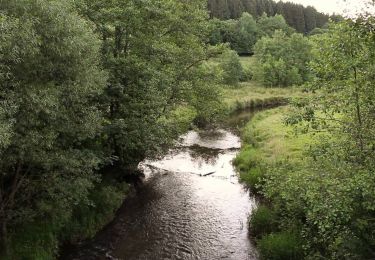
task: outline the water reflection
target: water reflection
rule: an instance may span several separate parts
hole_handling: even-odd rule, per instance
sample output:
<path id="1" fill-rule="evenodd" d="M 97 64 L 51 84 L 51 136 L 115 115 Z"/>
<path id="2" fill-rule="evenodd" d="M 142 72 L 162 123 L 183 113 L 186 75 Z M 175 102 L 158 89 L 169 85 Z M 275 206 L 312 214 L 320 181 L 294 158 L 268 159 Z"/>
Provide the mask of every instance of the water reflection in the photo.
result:
<path id="1" fill-rule="evenodd" d="M 256 251 L 248 238 L 247 217 L 255 205 L 255 201 L 244 187 L 238 183 L 238 177 L 231 163 L 240 148 L 240 139 L 235 134 L 222 129 L 217 131 L 196 132 L 192 131 L 181 137 L 179 144 L 164 157 L 158 160 L 146 160 L 139 165 L 144 172 L 146 177 L 143 187 L 135 194 L 126 200 L 116 219 L 106 228 L 89 244 L 80 248 L 74 255 L 66 259 L 148 259 L 152 260 L 165 259 L 233 259 L 238 260 L 257 259 Z"/>

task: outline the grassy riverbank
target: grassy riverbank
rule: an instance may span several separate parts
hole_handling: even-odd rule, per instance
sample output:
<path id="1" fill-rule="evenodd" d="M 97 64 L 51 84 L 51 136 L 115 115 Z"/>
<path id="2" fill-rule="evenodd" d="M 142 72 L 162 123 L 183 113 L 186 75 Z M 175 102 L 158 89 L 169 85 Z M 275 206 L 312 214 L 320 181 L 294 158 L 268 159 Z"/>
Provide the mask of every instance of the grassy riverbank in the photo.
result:
<path id="1" fill-rule="evenodd" d="M 230 111 L 252 108 L 272 107 L 280 105 L 284 105 L 288 103 L 291 99 L 306 96 L 307 94 L 300 88 L 293 87 L 281 88 L 277 88 L 265 87 L 260 83 L 254 80 L 249 80 L 251 81 L 241 82 L 237 86 L 225 88 L 223 91 L 224 101 L 226 105 Z M 254 71 L 255 61 L 255 57 L 240 57 L 240 61 L 244 71 Z"/>
<path id="2" fill-rule="evenodd" d="M 340 157 L 332 157 L 332 149 L 339 149 L 340 140 L 338 136 L 332 137 L 329 132 L 313 131 L 303 133 L 290 126 L 286 125 L 284 119 L 291 113 L 289 105 L 260 112 L 242 130 L 243 147 L 234 162 L 240 173 L 241 180 L 259 197 L 260 204 L 248 221 L 251 235 L 255 240 L 262 259 L 287 259 L 291 260 L 310 259 L 319 259 L 325 255 L 333 255 L 332 259 L 370 259 L 373 239 L 360 237 L 363 230 L 363 223 L 367 223 L 372 220 L 365 215 L 361 215 L 353 201 L 366 194 L 366 185 L 375 180 L 368 177 L 366 172 L 354 175 L 346 163 L 336 161 Z M 346 249 L 351 251 L 347 258 L 343 257 Z M 352 189 L 360 183 L 364 188 L 359 189 Z"/>
<path id="3" fill-rule="evenodd" d="M 286 114 L 288 113 L 289 107 L 281 107 L 260 112 L 246 125 L 242 131 L 243 148 L 235 160 L 235 164 L 239 170 L 241 175 L 241 179 L 250 187 L 254 190 L 259 190 L 262 177 L 262 172 L 261 168 L 270 165 L 285 161 L 302 166 L 305 162 L 304 150 L 314 143 L 313 139 L 311 135 L 295 135 L 291 126 L 286 126 L 283 121 Z"/>
<path id="4" fill-rule="evenodd" d="M 282 105 L 286 104 L 293 98 L 300 97 L 306 95 L 301 89 L 295 88 L 266 88 L 260 84 L 254 81 L 250 81 L 241 83 L 240 83 L 238 87 L 233 89 L 224 88 L 224 101 L 225 103 L 231 111 L 244 109 L 251 108 L 256 108 L 269 107 L 277 105 Z"/>
<path id="5" fill-rule="evenodd" d="M 263 259 L 301 259 L 302 253 L 302 246 L 298 223 L 293 223 L 289 226 L 282 223 L 281 216 L 283 213 L 283 209 L 278 208 L 278 202 L 273 200 L 277 197 L 268 197 L 264 190 L 268 178 L 273 178 L 275 174 L 284 174 L 283 170 L 278 172 L 274 171 L 275 167 L 283 168 L 283 165 L 296 172 L 303 170 L 307 162 L 304 153 L 315 141 L 311 134 L 295 135 L 292 127 L 285 125 L 283 120 L 290 108 L 288 107 L 281 107 L 264 111 L 257 114 L 245 127 L 242 132 L 243 148 L 234 163 L 239 170 L 241 179 L 253 192 L 258 194 L 261 198 L 262 203 L 250 219 L 250 231 L 252 236 L 256 239 L 260 253 Z M 277 196 L 281 195 L 282 190 L 276 190 Z"/>

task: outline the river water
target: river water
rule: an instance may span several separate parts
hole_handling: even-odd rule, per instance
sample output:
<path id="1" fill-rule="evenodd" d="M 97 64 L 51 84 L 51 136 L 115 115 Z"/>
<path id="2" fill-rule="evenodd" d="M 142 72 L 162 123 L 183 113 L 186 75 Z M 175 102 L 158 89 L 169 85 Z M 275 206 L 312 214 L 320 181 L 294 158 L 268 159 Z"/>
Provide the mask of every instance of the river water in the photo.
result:
<path id="1" fill-rule="evenodd" d="M 174 148 L 163 158 L 156 160 L 147 160 L 141 163 L 139 167 L 144 171 L 146 177 L 143 184 L 136 193 L 126 199 L 115 220 L 96 236 L 94 240 L 79 248 L 65 259 L 148 259 L 152 260 L 165 259 L 233 259 L 238 260 L 257 259 L 256 251 L 249 239 L 247 219 L 256 204 L 254 199 L 238 180 L 237 174 L 232 163 L 241 146 L 240 139 L 235 130 L 241 121 L 247 121 L 251 114 L 246 112 L 231 117 L 228 121 L 231 125 L 219 129 L 203 131 L 191 131 L 181 137 Z"/>

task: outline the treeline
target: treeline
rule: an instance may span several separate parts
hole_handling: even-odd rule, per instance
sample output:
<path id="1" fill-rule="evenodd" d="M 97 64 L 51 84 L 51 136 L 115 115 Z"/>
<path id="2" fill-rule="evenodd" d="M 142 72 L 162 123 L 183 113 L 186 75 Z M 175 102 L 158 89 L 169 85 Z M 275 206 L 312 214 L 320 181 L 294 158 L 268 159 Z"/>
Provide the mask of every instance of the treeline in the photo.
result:
<path id="1" fill-rule="evenodd" d="M 134 174 L 138 163 L 146 157 L 158 154 L 181 132 L 186 131 L 193 119 L 212 120 L 220 107 L 219 94 L 215 85 L 216 75 L 202 66 L 202 62 L 222 51 L 220 47 L 212 47 L 206 44 L 209 31 L 206 2 L 202 0 L 182 1 L 112 1 L 90 0 L 71 1 L 59 0 L 0 0 L 0 259 L 52 259 L 57 255 L 60 241 L 75 241 L 91 236 L 110 219 L 123 200 L 128 188 L 122 181 L 130 174 Z"/>
<path id="2" fill-rule="evenodd" d="M 218 45 L 222 43 L 226 43 L 229 44 L 230 48 L 240 54 L 244 54 L 248 55 L 253 53 L 254 46 L 261 38 L 266 36 L 271 37 L 275 31 L 283 31 L 286 35 L 290 35 L 296 31 L 289 26 L 281 15 L 277 15 L 269 17 L 265 14 L 264 14 L 256 20 L 248 13 L 244 12 L 239 19 L 221 20 L 215 18 L 210 21 L 211 27 L 211 31 L 209 40 L 212 45 Z"/>
<path id="3" fill-rule="evenodd" d="M 289 2 L 276 2 L 272 0 L 208 0 L 208 7 L 211 17 L 219 18 L 223 20 L 239 18 L 244 11 L 256 18 L 262 16 L 265 12 L 268 16 L 272 16 L 279 14 L 283 16 L 288 24 L 290 26 L 297 30 L 297 32 L 303 33 L 307 33 L 317 27 L 320 28 L 324 26 L 329 20 L 330 16 L 319 12 L 315 8 L 310 6 L 306 7 L 302 5 Z M 340 19 L 340 16 L 331 16 L 335 20 Z"/>

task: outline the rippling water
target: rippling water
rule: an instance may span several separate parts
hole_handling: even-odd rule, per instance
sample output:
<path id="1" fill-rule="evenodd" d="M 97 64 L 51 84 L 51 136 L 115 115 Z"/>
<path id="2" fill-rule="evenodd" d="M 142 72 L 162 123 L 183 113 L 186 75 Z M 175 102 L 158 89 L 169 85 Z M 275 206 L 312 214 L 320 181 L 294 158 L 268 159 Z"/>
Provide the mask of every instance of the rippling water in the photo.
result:
<path id="1" fill-rule="evenodd" d="M 231 163 L 240 148 L 240 139 L 229 131 L 219 130 L 200 132 L 192 131 L 181 137 L 179 144 L 160 160 L 146 160 L 140 164 L 140 168 L 144 170 L 146 177 L 144 186 L 133 196 L 126 200 L 116 219 L 98 235 L 94 241 L 79 249 L 70 259 L 208 259 L 257 259 L 256 251 L 248 238 L 247 218 L 255 205 L 255 201 L 238 181 L 238 177 Z"/>

